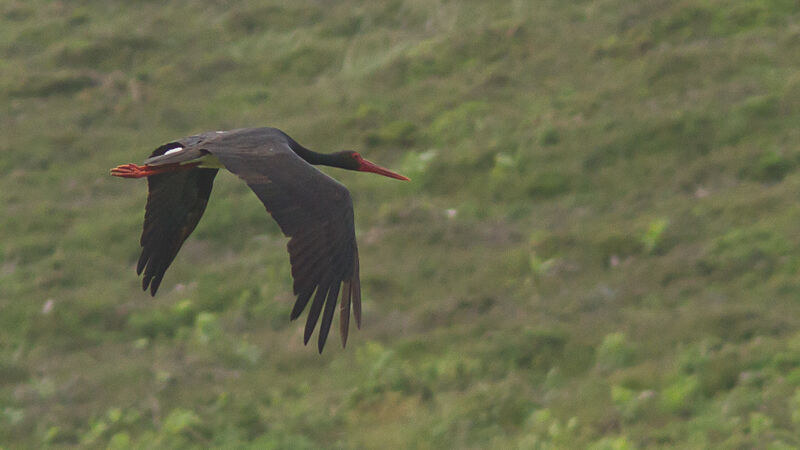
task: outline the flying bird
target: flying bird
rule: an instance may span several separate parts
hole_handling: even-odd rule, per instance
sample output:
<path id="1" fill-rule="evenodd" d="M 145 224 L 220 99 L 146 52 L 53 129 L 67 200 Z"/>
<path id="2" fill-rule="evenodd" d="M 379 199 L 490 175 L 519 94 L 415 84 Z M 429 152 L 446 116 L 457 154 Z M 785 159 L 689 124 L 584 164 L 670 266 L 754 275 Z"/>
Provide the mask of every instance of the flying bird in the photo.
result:
<path id="1" fill-rule="evenodd" d="M 140 242 L 142 250 L 137 266 L 137 274 L 144 272 L 142 288 L 155 295 L 166 271 L 184 242 L 195 228 L 205 210 L 218 169 L 224 168 L 241 178 L 258 197 L 289 240 L 287 245 L 296 300 L 289 319 L 296 320 L 311 300 L 303 342 L 307 344 L 322 314 L 318 337 L 318 349 L 321 354 L 330 329 L 340 291 L 342 295 L 340 306 L 340 334 L 344 347 L 347 341 L 351 304 L 357 327 L 361 325 L 361 300 L 358 251 L 355 236 L 352 199 L 346 187 L 312 166 L 322 165 L 378 174 L 405 181 L 410 179 L 364 159 L 355 150 L 323 154 L 309 150 L 278 129 L 264 127 L 202 133 L 173 141 L 158 147 L 142 165 L 126 164 L 111 169 L 111 175 L 126 178 L 147 178 L 148 192 L 143 230 Z"/>

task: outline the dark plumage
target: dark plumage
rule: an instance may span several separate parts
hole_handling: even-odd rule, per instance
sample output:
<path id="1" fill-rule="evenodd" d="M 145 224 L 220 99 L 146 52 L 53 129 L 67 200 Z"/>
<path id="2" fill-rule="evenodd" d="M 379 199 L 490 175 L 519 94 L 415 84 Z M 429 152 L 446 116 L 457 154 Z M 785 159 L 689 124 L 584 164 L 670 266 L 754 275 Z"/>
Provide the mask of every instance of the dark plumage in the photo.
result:
<path id="1" fill-rule="evenodd" d="M 155 295 L 166 271 L 182 245 L 197 225 L 206 207 L 218 168 L 225 168 L 246 182 L 276 221 L 284 234 L 291 238 L 287 245 L 292 271 L 294 293 L 297 297 L 290 319 L 295 320 L 311 301 L 304 337 L 306 344 L 322 315 L 317 348 L 322 351 L 329 332 L 340 290 L 343 294 L 340 309 L 340 330 L 342 341 L 346 345 L 351 304 L 357 324 L 360 328 L 361 312 L 358 252 L 355 238 L 352 200 L 347 188 L 310 165 L 317 164 L 376 173 L 403 180 L 407 178 L 373 164 L 351 151 L 323 154 L 308 150 L 281 131 L 273 128 L 251 128 L 220 132 L 210 132 L 173 141 L 156 149 L 142 166 L 130 164 L 112 169 L 112 175 L 130 178 L 147 177 L 149 190 L 141 242 L 142 252 L 137 265 L 137 274 L 144 274 L 141 287 Z"/>

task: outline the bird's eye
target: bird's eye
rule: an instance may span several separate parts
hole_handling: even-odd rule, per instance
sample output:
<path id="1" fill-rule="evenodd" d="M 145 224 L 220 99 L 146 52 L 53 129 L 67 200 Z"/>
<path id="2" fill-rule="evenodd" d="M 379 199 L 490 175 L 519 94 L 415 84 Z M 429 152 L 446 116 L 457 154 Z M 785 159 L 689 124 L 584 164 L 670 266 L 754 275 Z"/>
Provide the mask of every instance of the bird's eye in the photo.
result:
<path id="1" fill-rule="evenodd" d="M 352 157 L 356 160 L 361 160 L 362 158 L 362 157 L 359 153 L 355 152 L 353 152 Z"/>

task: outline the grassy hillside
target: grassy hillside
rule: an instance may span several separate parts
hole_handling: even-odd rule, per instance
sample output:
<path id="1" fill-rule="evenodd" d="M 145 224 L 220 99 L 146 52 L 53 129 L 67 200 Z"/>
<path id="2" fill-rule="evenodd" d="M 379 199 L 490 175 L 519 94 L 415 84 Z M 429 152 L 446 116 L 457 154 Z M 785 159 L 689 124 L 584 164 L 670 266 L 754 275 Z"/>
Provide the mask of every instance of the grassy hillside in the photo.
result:
<path id="1" fill-rule="evenodd" d="M 800 3 L 794 0 L 392 1 L 372 2 L 76 1 L 8 0 L 0 3 L 0 338 L 0 448 L 197 448 L 215 446 L 246 448 L 795 448 L 800 446 L 800 104 Z M 293 300 L 285 240 L 253 194 L 230 174 L 219 175 L 206 215 L 168 272 L 156 298 L 141 292 L 135 270 L 146 183 L 111 178 L 109 167 L 142 160 L 160 143 L 196 132 L 261 125 L 277 126 L 313 150 L 356 149 L 372 160 L 411 177 L 412 183 L 325 169 L 351 189 L 355 203 L 364 297 L 364 325 L 343 351 L 334 337 L 323 354 L 302 345 L 302 323 L 287 321 Z"/>

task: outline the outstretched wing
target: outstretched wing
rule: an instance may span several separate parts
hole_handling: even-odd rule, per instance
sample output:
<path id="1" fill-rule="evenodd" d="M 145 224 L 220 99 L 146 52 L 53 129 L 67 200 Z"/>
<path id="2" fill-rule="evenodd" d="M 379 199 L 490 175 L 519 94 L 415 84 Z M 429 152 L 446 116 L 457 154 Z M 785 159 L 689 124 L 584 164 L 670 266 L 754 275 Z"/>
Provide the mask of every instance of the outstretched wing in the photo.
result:
<path id="1" fill-rule="evenodd" d="M 147 177 L 148 193 L 144 224 L 141 240 L 142 251 L 137 266 L 137 274 L 145 273 L 142 282 L 143 291 L 150 288 L 151 295 L 155 295 L 166 271 L 174 259 L 182 245 L 195 228 L 205 210 L 218 169 L 193 169 L 184 171 L 169 172 Z M 150 157 L 161 155 L 171 149 L 180 147 L 200 141 L 200 136 L 194 136 L 180 141 L 167 144 L 156 149 Z"/>
<path id="2" fill-rule="evenodd" d="M 344 346 L 347 338 L 351 304 L 353 308 L 357 326 L 360 326 L 361 310 L 357 247 L 355 237 L 352 200 L 348 190 L 342 185 L 313 167 L 292 151 L 286 136 L 274 129 L 252 129 L 227 133 L 203 144 L 202 149 L 211 153 L 230 171 L 245 181 L 258 197 L 278 224 L 284 234 L 292 238 L 287 245 L 294 279 L 293 290 L 297 298 L 291 314 L 292 321 L 300 315 L 313 296 L 305 328 L 304 341 L 307 344 L 320 317 L 322 318 L 318 338 L 318 350 L 322 351 L 328 335 L 340 291 L 342 295 L 340 310 L 340 333 Z"/>

